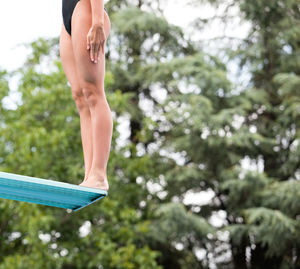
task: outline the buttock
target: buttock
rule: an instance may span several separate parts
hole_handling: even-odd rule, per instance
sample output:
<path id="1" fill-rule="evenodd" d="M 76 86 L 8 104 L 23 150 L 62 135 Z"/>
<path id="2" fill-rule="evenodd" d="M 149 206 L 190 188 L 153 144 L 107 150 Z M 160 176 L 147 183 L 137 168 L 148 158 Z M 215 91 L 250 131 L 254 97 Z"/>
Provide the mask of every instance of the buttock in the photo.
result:
<path id="1" fill-rule="evenodd" d="M 67 32 L 71 35 L 71 20 L 74 9 L 76 5 L 80 0 L 63 0 L 62 3 L 62 12 L 63 22 Z M 106 8 L 104 6 L 104 10 L 107 12 Z"/>

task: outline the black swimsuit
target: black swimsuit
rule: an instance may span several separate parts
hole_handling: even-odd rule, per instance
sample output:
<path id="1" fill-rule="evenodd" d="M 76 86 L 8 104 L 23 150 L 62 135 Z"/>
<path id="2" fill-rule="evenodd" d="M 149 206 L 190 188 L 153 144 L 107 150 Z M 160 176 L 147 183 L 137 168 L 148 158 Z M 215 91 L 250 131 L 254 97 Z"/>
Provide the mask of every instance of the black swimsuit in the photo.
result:
<path id="1" fill-rule="evenodd" d="M 79 0 L 63 0 L 62 5 L 62 10 L 63 22 L 66 29 L 69 34 L 71 35 L 71 20 L 74 9 L 78 1 L 81 1 Z M 104 10 L 107 12 L 106 8 L 104 6 Z"/>

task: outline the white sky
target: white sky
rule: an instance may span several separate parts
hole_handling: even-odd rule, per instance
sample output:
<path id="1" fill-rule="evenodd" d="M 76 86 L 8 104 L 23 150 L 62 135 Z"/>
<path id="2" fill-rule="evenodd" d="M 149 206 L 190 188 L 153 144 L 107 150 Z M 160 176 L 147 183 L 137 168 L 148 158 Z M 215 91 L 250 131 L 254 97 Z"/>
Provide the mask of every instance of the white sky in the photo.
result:
<path id="1" fill-rule="evenodd" d="M 23 46 L 24 43 L 29 43 L 40 37 L 46 38 L 57 37 L 60 35 L 61 27 L 63 22 L 62 17 L 62 0 L 11 0 L 7 1 L 1 1 L 0 18 L 0 34 L 2 38 L 0 46 L 0 68 L 10 71 L 22 66 L 27 56 L 31 51 Z M 247 25 L 242 25 L 238 22 L 224 31 L 224 28 L 217 22 L 200 33 L 187 26 L 198 17 L 205 18 L 213 16 L 217 11 L 208 5 L 196 8 L 187 5 L 188 0 L 166 0 L 164 3 L 164 14 L 167 20 L 171 23 L 180 26 L 194 41 L 211 38 L 217 36 L 223 36 L 224 34 L 241 38 L 247 34 Z M 9 97 L 4 100 L 5 104 L 9 107 L 15 108 L 13 100 L 18 99 L 18 94 L 13 93 L 16 89 L 18 77 L 13 77 L 10 82 L 10 87 L 12 92 Z M 232 74 L 228 73 L 229 79 L 246 81 L 245 76 L 235 75 L 236 67 L 230 63 L 229 68 Z M 216 47 L 220 46 L 220 42 L 210 42 L 205 48 L 209 53 L 215 51 L 213 43 Z M 104 5 L 110 0 L 104 0 Z"/>
<path id="2" fill-rule="evenodd" d="M 59 35 L 62 21 L 61 14 L 61 0 L 45 0 L 41 1 L 37 0 L 11 0 L 7 1 L 1 1 L 0 18 L 0 31 L 2 40 L 0 50 L 0 67 L 9 70 L 19 67 L 24 61 L 28 52 L 28 50 L 19 46 L 23 43 L 28 43 L 40 37 L 55 37 Z"/>
<path id="3" fill-rule="evenodd" d="M 0 18 L 0 32 L 1 36 L 0 55 L 0 67 L 10 71 L 22 65 L 28 52 L 21 44 L 30 42 L 40 37 L 46 38 L 59 36 L 61 31 L 62 19 L 61 8 L 62 10 L 62 0 L 10 0 L 8 1 L 1 1 Z M 187 6 L 188 1 L 168 0 L 164 10 L 165 16 L 169 22 L 180 26 L 186 30 L 189 23 L 199 16 L 204 17 L 211 16 L 215 13 L 214 9 L 208 6 L 203 6 L 203 8 L 195 8 Z M 201 38 L 207 38 L 223 34 L 223 28 L 218 24 L 209 29 L 202 34 Z M 228 35 L 242 37 L 247 31 L 243 28 L 237 29 L 229 29 Z M 193 32 L 189 32 L 194 39 L 199 38 Z"/>

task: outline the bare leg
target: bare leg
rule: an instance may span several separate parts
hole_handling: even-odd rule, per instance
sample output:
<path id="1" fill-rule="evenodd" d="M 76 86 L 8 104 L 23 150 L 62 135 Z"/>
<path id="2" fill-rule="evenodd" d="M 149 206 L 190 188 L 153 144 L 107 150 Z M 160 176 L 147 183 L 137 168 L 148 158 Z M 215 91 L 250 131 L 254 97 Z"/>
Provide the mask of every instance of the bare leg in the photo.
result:
<path id="1" fill-rule="evenodd" d="M 80 0 L 77 4 L 74 10 L 72 18 L 72 41 L 75 60 L 80 87 L 81 87 L 91 114 L 92 130 L 92 135 L 93 159 L 87 180 L 80 184 L 82 186 L 98 188 L 108 190 L 107 171 L 106 169 L 110 151 L 113 124 L 111 112 L 105 96 L 104 86 L 105 64 L 105 55 L 101 52 L 97 63 L 92 62 L 90 58 L 89 51 L 86 49 L 87 45 L 87 35 L 92 23 L 91 9 L 89 0 Z M 109 18 L 106 12 L 104 12 L 104 25 L 106 37 L 108 37 L 110 30 L 110 23 Z M 82 130 L 87 133 L 85 135 L 87 138 L 89 130 Z"/>
<path id="2" fill-rule="evenodd" d="M 83 148 L 85 171 L 85 175 L 84 180 L 88 179 L 88 175 L 91 168 L 93 155 L 92 152 L 92 124 L 90 110 L 85 97 L 80 86 L 77 73 L 74 56 L 71 37 L 67 32 L 63 24 L 62 26 L 60 38 L 60 55 L 62 62 L 63 68 L 67 78 L 71 86 L 72 94 L 74 100 L 78 111 L 80 116 L 80 121 L 82 144 Z"/>
<path id="3" fill-rule="evenodd" d="M 79 112 L 80 118 L 81 136 L 83 149 L 84 157 L 85 174 L 84 181 L 87 180 L 92 164 L 93 153 L 92 142 L 92 125 L 91 114 L 89 109 L 90 108 L 86 106 L 86 101 L 81 101 L 84 102 L 84 105 L 81 109 L 78 104 L 81 100 L 82 97 L 80 95 L 79 99 L 81 99 L 77 102 L 75 101 Z M 84 98 L 83 94 L 82 95 Z"/>

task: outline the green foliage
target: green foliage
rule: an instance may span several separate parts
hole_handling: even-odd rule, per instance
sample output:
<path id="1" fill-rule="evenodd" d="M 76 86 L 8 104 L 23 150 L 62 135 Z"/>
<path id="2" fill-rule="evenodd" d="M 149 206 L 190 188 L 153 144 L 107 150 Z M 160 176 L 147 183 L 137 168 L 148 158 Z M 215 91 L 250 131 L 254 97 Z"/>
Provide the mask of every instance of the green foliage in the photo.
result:
<path id="1" fill-rule="evenodd" d="M 268 190 L 268 185 L 271 180 L 267 178 L 264 174 L 256 173 L 248 171 L 242 178 L 238 178 L 240 173 L 242 172 L 241 169 L 236 169 L 239 170 L 232 174 L 237 177 L 230 179 L 228 179 L 222 183 L 221 188 L 222 191 L 228 191 L 227 202 L 227 206 L 232 210 L 239 210 L 242 208 L 246 208 L 251 207 L 256 204 L 260 205 L 263 199 L 260 199 L 260 194 L 262 189 L 267 188 Z"/>
<path id="2" fill-rule="evenodd" d="M 295 218 L 297 217 L 300 211 L 300 183 L 296 181 L 290 180 L 292 181 L 274 182 L 273 184 L 269 184 L 267 188 L 260 192 L 262 203 L 265 206 L 269 208 L 276 208 L 283 212 L 290 217 Z"/>
<path id="3" fill-rule="evenodd" d="M 225 13 L 221 15 L 224 21 L 231 22 L 232 12 L 238 8 L 240 17 L 251 25 L 250 31 L 245 39 L 224 45 L 224 52 L 228 55 L 230 60 L 239 63 L 241 75 L 247 70 L 251 80 L 247 86 L 238 85 L 243 88 L 238 96 L 232 96 L 229 102 L 234 108 L 234 115 L 227 115 L 227 122 L 234 122 L 235 117 L 241 123 L 231 127 L 229 123 L 222 128 L 232 133 L 228 136 L 223 131 L 223 139 L 217 138 L 217 143 L 221 140 L 222 150 L 227 154 L 227 161 L 217 157 L 217 167 L 225 167 L 211 178 L 215 180 L 213 189 L 218 196 L 219 208 L 226 211 L 226 219 L 221 230 L 229 232 L 229 248 L 232 256 L 230 260 L 220 262 L 218 266 L 229 266 L 229 268 L 296 268 L 300 267 L 299 250 L 299 181 L 300 154 L 299 139 L 299 99 L 300 73 L 299 64 L 300 46 L 299 42 L 300 34 L 300 8 L 299 1 L 294 0 L 282 1 L 260 1 L 231 0 L 225 3 Z M 255 166 L 256 171 L 244 171 L 240 164 L 245 158 Z M 190 1 L 205 3 L 210 2 L 217 8 L 224 1 L 212 0 L 210 1 Z M 205 207 L 207 213 L 214 205 L 210 204 Z M 214 150 L 214 159 L 221 153 Z M 199 18 L 199 25 L 205 25 L 204 21 Z M 226 122 L 225 117 L 220 117 L 220 122 Z M 237 45 L 237 49 L 231 49 L 232 44 Z M 208 22 L 221 18 L 217 16 Z M 219 257 L 216 251 L 215 258 Z"/>
<path id="4" fill-rule="evenodd" d="M 121 184 L 122 179 L 110 172 L 110 178 L 112 194 L 102 202 L 85 209 L 76 214 L 69 214 L 60 209 L 9 200 L 1 199 L 0 229 L 1 237 L 0 268 L 65 268 L 69 266 L 79 268 L 94 268 L 101 266 L 105 268 L 160 268 L 155 261 L 159 253 L 149 248 L 143 239 L 143 234 L 147 233 L 149 226 L 135 210 L 134 196 L 143 197 L 143 189 L 135 188 L 136 192 L 129 190 L 130 184 L 125 184 L 123 189 L 115 186 Z M 15 110 L 2 106 L 1 121 L 1 171 L 5 171 L 78 184 L 84 175 L 79 117 L 70 89 L 66 84 L 66 79 L 60 61 L 53 61 L 55 70 L 48 74 L 41 73 L 38 69 L 38 61 L 43 58 L 42 54 L 47 52 L 44 41 L 33 42 L 34 57 L 29 59 L 28 63 L 20 71 L 21 77 L 19 81 L 18 90 L 21 94 L 21 99 Z M 148 156 L 134 159 L 130 163 L 122 154 L 122 150 L 116 151 L 116 140 L 119 136 L 118 127 L 118 122 L 114 122 L 114 131 L 111 157 L 115 156 L 116 165 L 128 166 L 128 174 L 135 173 L 143 173 L 143 169 L 147 169 Z M 118 90 L 107 94 L 112 109 L 122 116 L 129 106 L 128 101 L 132 94 L 122 92 Z M 79 229 L 85 222 L 92 223 L 91 233 L 84 237 L 80 236 Z M 3 97 L 8 93 L 4 72 L 1 81 L 1 93 Z M 112 77 L 108 72 L 105 82 L 108 88 L 113 82 Z M 42 240 L 43 235 L 47 235 L 48 240 Z M 131 196 L 126 196 L 128 190 Z M 115 169 L 112 165 L 111 172 Z"/>
<path id="5" fill-rule="evenodd" d="M 200 217 L 194 215 L 190 212 L 187 212 L 182 204 L 178 203 L 169 203 L 161 206 L 157 211 L 157 220 L 152 224 L 151 229 L 151 237 L 157 241 L 164 243 L 171 242 L 181 242 L 187 247 L 189 246 L 190 242 L 195 240 L 194 244 L 203 245 L 204 241 L 207 241 L 207 234 L 213 234 L 214 230 L 208 222 L 204 219 Z"/>
<path id="6" fill-rule="evenodd" d="M 293 243 L 295 239 L 299 237 L 299 223 L 295 220 L 287 216 L 278 210 L 274 210 L 266 208 L 253 208 L 245 210 L 245 222 L 251 225 L 249 229 L 249 234 L 254 236 L 255 243 L 260 244 L 267 247 L 266 255 L 279 255 L 283 252 L 287 251 Z"/>

